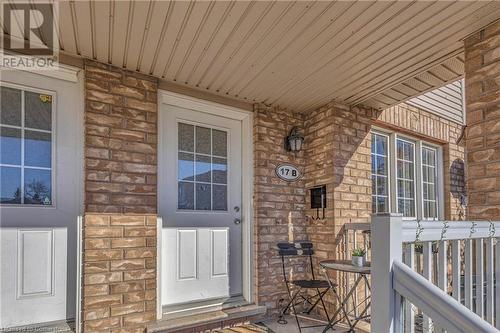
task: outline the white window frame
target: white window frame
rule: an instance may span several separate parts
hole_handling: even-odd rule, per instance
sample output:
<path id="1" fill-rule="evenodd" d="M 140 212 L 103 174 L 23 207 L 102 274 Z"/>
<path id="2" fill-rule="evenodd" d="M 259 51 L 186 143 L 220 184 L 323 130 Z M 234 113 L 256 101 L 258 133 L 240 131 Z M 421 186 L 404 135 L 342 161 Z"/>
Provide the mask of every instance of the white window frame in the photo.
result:
<path id="1" fill-rule="evenodd" d="M 204 184 L 211 185 L 211 209 L 207 210 L 200 210 L 196 209 L 196 189 L 194 189 L 194 209 L 180 209 L 178 206 L 178 192 L 176 192 L 175 198 L 177 205 L 176 212 L 201 213 L 211 213 L 215 214 L 220 213 L 227 213 L 230 209 L 228 205 L 229 201 L 229 195 L 230 181 L 229 176 L 231 171 L 229 163 L 230 145 L 229 143 L 231 138 L 229 130 L 226 128 L 215 126 L 208 126 L 207 124 L 199 123 L 183 119 L 177 119 L 176 130 L 177 136 L 179 132 L 179 124 L 181 123 L 191 125 L 194 127 L 194 148 L 193 152 L 185 151 L 179 149 L 178 136 L 176 140 L 176 146 L 177 150 L 176 163 L 177 187 L 180 181 L 184 182 L 191 183 L 196 187 L 196 184 Z M 221 131 L 226 133 L 226 157 L 210 154 L 196 153 L 196 127 L 200 127 Z M 195 181 L 196 169 L 196 156 L 198 155 L 210 157 L 211 161 L 211 171 L 213 171 L 213 158 L 221 158 L 226 159 L 226 169 L 227 175 L 226 184 L 218 183 L 212 181 L 210 182 Z M 180 153 L 193 154 L 194 158 L 193 162 L 194 172 L 193 181 L 179 180 L 179 159 L 178 154 Z M 221 185 L 226 186 L 226 210 L 213 210 L 213 185 Z M 213 145 L 213 138 L 211 135 L 211 145 Z"/>
<path id="2" fill-rule="evenodd" d="M 389 212 L 397 213 L 397 201 L 398 197 L 397 193 L 397 140 L 400 139 L 414 144 L 414 168 L 415 190 L 415 217 L 403 217 L 404 220 L 444 220 L 444 191 L 443 152 L 443 146 L 402 133 L 392 130 L 376 127 L 372 127 L 371 133 L 388 137 L 388 162 L 389 180 L 388 185 L 389 189 Z M 436 175 L 436 194 L 437 218 L 433 219 L 425 219 L 424 216 L 422 180 L 422 165 L 421 161 L 422 155 L 422 147 L 433 149 L 436 151 Z"/>
<path id="3" fill-rule="evenodd" d="M 387 167 L 386 165 L 387 171 L 387 194 L 388 202 L 387 204 L 389 208 L 390 211 L 391 209 L 392 196 L 391 187 L 392 181 L 391 168 L 392 162 L 390 156 L 390 144 L 391 142 L 390 135 L 381 132 L 375 131 L 374 131 L 370 134 L 374 134 L 376 135 L 385 137 L 387 140 L 387 148 L 386 146 L 387 152 Z M 373 179 L 373 172 L 371 170 L 370 174 Z M 372 198 L 374 196 L 373 192 L 372 194 Z"/>
<path id="4" fill-rule="evenodd" d="M 15 165 L 15 167 L 21 168 L 21 203 L 15 204 L 0 203 L 0 207 L 25 208 L 31 207 L 38 208 L 56 208 L 56 135 L 57 103 L 57 96 L 55 91 L 41 89 L 32 87 L 26 85 L 22 85 L 1 81 L 0 86 L 14 89 L 21 90 L 21 126 L 0 125 L 7 128 L 21 129 L 21 163 L 19 166 Z M 27 130 L 32 130 L 46 133 L 47 131 L 28 128 L 24 126 L 25 110 L 25 91 L 42 94 L 50 95 L 52 99 L 51 122 L 51 174 L 51 205 L 46 205 L 28 204 L 24 203 L 24 174 L 23 169 L 25 169 L 24 162 L 24 132 Z M 11 167 L 14 165 L 4 164 L 0 164 L 0 167 Z M 50 168 L 35 167 L 33 169 L 47 170 Z"/>

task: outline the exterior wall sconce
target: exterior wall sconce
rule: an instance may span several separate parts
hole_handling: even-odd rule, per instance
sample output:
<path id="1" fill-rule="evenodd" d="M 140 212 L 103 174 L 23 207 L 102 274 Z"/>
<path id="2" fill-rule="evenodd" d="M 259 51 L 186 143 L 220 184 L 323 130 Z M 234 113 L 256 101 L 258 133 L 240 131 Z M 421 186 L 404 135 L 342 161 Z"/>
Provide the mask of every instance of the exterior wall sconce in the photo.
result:
<path id="1" fill-rule="evenodd" d="M 302 148 L 303 142 L 304 142 L 304 138 L 300 133 L 297 127 L 293 127 L 290 133 L 285 139 L 285 147 L 286 151 L 291 151 L 295 153 L 299 152 Z"/>

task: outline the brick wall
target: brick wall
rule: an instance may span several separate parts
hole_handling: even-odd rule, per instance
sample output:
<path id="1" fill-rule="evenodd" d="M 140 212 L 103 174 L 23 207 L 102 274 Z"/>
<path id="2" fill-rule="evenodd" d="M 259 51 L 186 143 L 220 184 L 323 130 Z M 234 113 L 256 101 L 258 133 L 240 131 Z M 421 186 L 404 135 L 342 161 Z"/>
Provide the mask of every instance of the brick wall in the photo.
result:
<path id="1" fill-rule="evenodd" d="M 306 210 L 310 222 L 307 229 L 307 233 L 316 246 L 318 259 L 338 257 L 342 240 L 340 232 L 344 224 L 369 222 L 371 210 L 371 180 L 370 167 L 371 159 L 370 154 L 371 136 L 368 135 L 371 121 L 366 109 L 357 108 L 352 110 L 347 106 L 336 103 L 331 103 L 309 114 L 305 122 L 307 130 L 306 161 L 307 159 L 306 190 L 318 185 L 327 185 L 327 208 L 325 214 L 325 219 L 317 220 L 311 218 L 316 214 L 315 210 Z M 307 198 L 307 207 L 310 207 L 309 198 Z"/>
<path id="2" fill-rule="evenodd" d="M 83 273 L 83 327 L 85 332 L 129 333 L 145 332 L 146 323 L 156 319 L 156 271 L 157 137 L 157 79 L 87 60 L 85 64 L 85 201 Z"/>
<path id="3" fill-rule="evenodd" d="M 334 173 L 334 152 L 337 147 L 334 143 L 334 136 L 338 129 L 334 125 L 334 108 L 325 107 L 314 111 L 306 117 L 305 124 L 306 132 L 305 153 L 307 157 L 305 179 L 305 188 L 307 192 L 306 201 L 307 234 L 316 247 L 315 251 L 317 260 L 333 257 L 335 248 L 334 207 L 333 193 Z M 317 209 L 310 209 L 310 196 L 308 190 L 318 185 L 326 185 L 327 206 L 325 210 L 325 214 L 323 219 L 323 211 L 319 212 L 321 219 L 317 219 Z"/>
<path id="4" fill-rule="evenodd" d="M 156 213 L 156 176 L 157 154 L 157 80 L 149 77 L 91 61 L 85 61 L 85 212 L 128 213 Z"/>
<path id="5" fill-rule="evenodd" d="M 83 309 L 83 326 L 85 332 L 144 332 L 145 323 L 156 319 L 156 215 L 146 215 L 86 214 L 84 226 Z"/>
<path id="6" fill-rule="evenodd" d="M 303 171 L 305 165 L 304 152 L 299 152 L 296 157 L 292 152 L 286 152 L 284 148 L 284 139 L 294 126 L 298 126 L 304 134 L 302 115 L 260 105 L 256 105 L 254 112 L 254 229 L 255 248 L 254 265 L 256 269 L 256 296 L 259 304 L 267 306 L 269 310 L 268 314 L 275 314 L 280 299 L 287 299 L 286 290 L 283 282 L 281 262 L 277 252 L 276 244 L 281 241 L 290 242 L 307 239 L 305 230 L 306 222 L 303 212 L 305 207 L 305 192 L 303 179 L 296 182 L 289 183 L 278 178 L 275 174 L 275 168 L 279 163 L 287 162 L 295 164 Z M 303 261 L 294 260 L 289 267 L 288 273 L 294 278 L 299 277 L 304 271 Z"/>
<path id="7" fill-rule="evenodd" d="M 500 103 L 498 97 L 500 93 L 500 21 L 496 23 L 474 34 L 465 40 L 465 82 L 467 117 L 467 134 L 466 138 L 467 152 L 467 171 L 469 207 L 468 212 L 468 219 L 487 219 L 500 220 Z"/>

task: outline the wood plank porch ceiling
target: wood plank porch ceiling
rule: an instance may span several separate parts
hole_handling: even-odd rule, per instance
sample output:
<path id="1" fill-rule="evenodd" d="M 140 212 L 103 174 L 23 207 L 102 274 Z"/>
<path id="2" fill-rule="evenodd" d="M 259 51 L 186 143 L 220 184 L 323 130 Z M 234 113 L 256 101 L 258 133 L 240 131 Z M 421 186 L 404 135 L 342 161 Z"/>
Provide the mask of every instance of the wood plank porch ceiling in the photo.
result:
<path id="1" fill-rule="evenodd" d="M 72 55 L 85 57 L 148 74 L 182 85 L 249 102 L 262 102 L 300 111 L 309 111 L 333 100 L 356 104 L 363 103 L 378 107 L 392 105 L 460 78 L 464 74 L 463 38 L 500 18 L 500 2 L 492 1 L 359 2 L 347 1 L 332 2 L 322 1 L 210 1 L 189 2 L 149 1 L 60 1 L 58 32 L 61 50 Z"/>

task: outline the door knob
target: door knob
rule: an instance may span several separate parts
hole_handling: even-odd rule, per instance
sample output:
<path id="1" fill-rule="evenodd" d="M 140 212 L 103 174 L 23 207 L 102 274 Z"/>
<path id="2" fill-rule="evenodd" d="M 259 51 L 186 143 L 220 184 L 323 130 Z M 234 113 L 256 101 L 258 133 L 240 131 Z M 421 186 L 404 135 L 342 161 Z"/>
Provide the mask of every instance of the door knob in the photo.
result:
<path id="1" fill-rule="evenodd" d="M 235 224 L 239 225 L 241 222 L 241 220 L 237 218 L 235 218 L 234 221 Z"/>
<path id="2" fill-rule="evenodd" d="M 239 212 L 240 211 L 240 207 L 239 206 L 235 206 L 234 209 L 235 212 Z"/>

